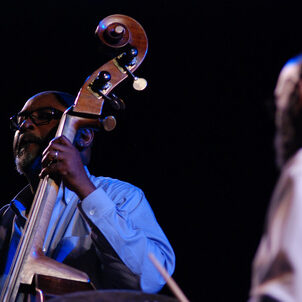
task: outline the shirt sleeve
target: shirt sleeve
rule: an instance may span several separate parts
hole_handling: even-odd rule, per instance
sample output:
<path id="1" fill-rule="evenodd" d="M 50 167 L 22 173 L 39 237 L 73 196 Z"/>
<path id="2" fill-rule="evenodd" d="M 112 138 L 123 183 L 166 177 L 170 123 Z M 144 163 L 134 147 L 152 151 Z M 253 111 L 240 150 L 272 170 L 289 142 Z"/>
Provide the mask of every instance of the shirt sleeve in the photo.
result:
<path id="1" fill-rule="evenodd" d="M 120 182 L 109 187 L 105 193 L 103 188 L 99 187 L 82 201 L 80 205 L 80 210 L 84 213 L 84 217 L 91 226 L 92 232 L 92 236 L 95 241 L 98 248 L 108 258 L 112 257 L 112 253 L 108 253 L 108 245 L 104 244 L 104 237 L 121 260 L 131 271 L 135 275 L 139 277 L 140 287 L 144 292 L 156 292 L 161 289 L 165 282 L 148 257 L 149 253 L 155 254 L 155 256 L 171 275 L 173 273 L 175 265 L 175 256 L 172 248 L 165 235 L 157 222 L 152 210 L 142 191 L 136 187 L 126 183 Z"/>

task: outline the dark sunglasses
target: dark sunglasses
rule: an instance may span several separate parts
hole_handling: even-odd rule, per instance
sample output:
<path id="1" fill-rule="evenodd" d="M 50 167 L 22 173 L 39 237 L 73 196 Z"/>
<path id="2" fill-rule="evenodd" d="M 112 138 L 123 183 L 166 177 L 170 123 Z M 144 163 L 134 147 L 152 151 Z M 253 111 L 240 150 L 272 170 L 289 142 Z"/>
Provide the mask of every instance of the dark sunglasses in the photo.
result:
<path id="1" fill-rule="evenodd" d="M 60 119 L 63 113 L 63 112 L 51 107 L 43 107 L 45 108 L 40 108 L 34 111 L 29 112 L 27 111 L 21 112 L 15 115 L 10 118 L 10 128 L 15 131 L 20 129 L 21 126 L 23 122 L 29 118 L 30 118 L 33 123 L 37 126 L 45 125 L 50 123 L 51 120 L 55 120 Z"/>

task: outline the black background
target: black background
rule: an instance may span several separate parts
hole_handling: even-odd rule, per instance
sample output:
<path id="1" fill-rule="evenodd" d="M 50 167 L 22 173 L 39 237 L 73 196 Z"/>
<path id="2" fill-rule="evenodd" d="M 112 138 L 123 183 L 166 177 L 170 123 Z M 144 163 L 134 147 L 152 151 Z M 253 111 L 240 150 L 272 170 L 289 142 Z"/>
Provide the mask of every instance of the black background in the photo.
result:
<path id="1" fill-rule="evenodd" d="M 169 0 L 108 2 L 100 0 L 70 1 L 25 1 L 10 1 L 1 10 L 1 118 L 2 194 L 2 203 L 8 202 L 26 181 L 15 171 L 12 154 L 12 135 L 8 129 L 9 117 L 22 108 L 26 99 L 43 90 L 61 90 L 76 94 L 88 76 L 104 63 L 94 31 L 99 21 L 108 15 L 118 13 L 129 15 L 142 24 L 149 38 L 149 53 L 136 74 L 148 78 L 148 89 L 138 93 L 125 83 L 117 89 L 127 106 L 126 111 L 117 115 L 118 126 L 112 133 L 98 133 L 90 171 L 95 174 L 113 177 L 128 181 L 143 189 L 161 225 L 175 250 L 177 262 L 174 278 L 191 301 L 245 301 L 248 297 L 251 263 L 262 232 L 266 209 L 278 172 L 275 167 L 273 145 L 274 128 L 272 114 L 273 91 L 280 70 L 287 60 L 301 51 L 301 25 L 299 8 L 287 2 L 287 6 L 270 1 L 260 4 L 241 1 L 212 1 L 208 2 L 189 0 L 176 2 Z M 169 289 L 165 288 L 162 293 L 170 295 Z"/>

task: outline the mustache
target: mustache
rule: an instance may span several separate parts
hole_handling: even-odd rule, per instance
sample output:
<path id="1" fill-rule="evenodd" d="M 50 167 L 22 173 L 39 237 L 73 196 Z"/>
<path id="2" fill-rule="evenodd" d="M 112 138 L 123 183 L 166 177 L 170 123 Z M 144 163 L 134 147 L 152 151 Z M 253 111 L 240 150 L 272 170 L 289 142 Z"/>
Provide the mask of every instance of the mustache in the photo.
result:
<path id="1" fill-rule="evenodd" d="M 31 132 L 26 132 L 24 133 L 20 136 L 16 145 L 16 152 L 19 153 L 23 146 L 24 146 L 29 143 L 35 143 L 40 146 L 40 151 L 42 155 L 42 152 L 47 146 L 50 141 L 50 140 L 54 138 L 57 130 L 57 127 L 56 127 L 52 129 L 51 130 L 46 137 L 42 138 L 38 137 L 34 134 Z"/>
<path id="2" fill-rule="evenodd" d="M 19 150 L 25 145 L 29 143 L 35 143 L 41 145 L 43 144 L 43 140 L 40 138 L 31 133 L 24 133 L 20 138 L 17 146 L 17 150 Z"/>

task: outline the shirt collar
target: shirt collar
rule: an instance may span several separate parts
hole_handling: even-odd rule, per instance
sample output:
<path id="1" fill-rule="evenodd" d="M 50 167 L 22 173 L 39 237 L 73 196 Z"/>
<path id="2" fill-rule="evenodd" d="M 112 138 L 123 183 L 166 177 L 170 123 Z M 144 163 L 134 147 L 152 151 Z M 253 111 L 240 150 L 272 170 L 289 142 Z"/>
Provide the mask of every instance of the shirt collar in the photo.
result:
<path id="1" fill-rule="evenodd" d="M 25 214 L 26 208 L 21 202 L 15 199 L 11 201 L 11 206 L 14 212 L 19 216 L 21 215 L 24 219 L 25 218 Z"/>
<path id="2" fill-rule="evenodd" d="M 12 207 L 18 216 L 20 215 L 25 218 L 25 214 L 26 208 L 24 204 L 28 203 L 30 199 L 33 200 L 34 196 L 31 191 L 29 183 L 17 194 L 11 202 Z M 57 198 L 57 202 L 59 199 L 61 200 L 67 205 L 74 196 L 74 192 L 71 191 L 67 188 L 61 183 L 58 194 Z M 91 177 L 91 175 L 86 165 L 85 164 L 84 168 L 89 178 Z"/>

